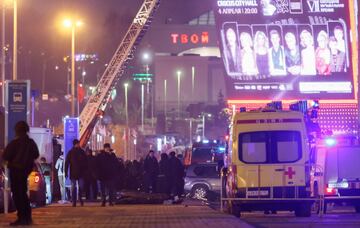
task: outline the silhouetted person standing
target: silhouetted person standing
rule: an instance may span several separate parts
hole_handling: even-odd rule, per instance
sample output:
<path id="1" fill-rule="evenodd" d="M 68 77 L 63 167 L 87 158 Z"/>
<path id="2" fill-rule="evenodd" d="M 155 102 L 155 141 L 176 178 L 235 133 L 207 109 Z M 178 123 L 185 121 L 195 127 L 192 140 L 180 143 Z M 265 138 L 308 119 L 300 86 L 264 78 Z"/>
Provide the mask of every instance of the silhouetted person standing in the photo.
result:
<path id="1" fill-rule="evenodd" d="M 116 177 L 117 172 L 119 169 L 119 164 L 118 160 L 116 156 L 112 151 L 111 147 L 109 143 L 105 143 L 104 145 L 104 149 L 101 151 L 97 157 L 98 171 L 101 188 L 102 202 L 101 206 L 105 207 L 106 203 L 106 196 L 108 193 L 109 202 L 109 206 L 113 206 L 114 204 L 114 200 Z"/>
<path id="2" fill-rule="evenodd" d="M 170 182 L 171 196 L 173 197 L 174 201 L 178 201 L 183 191 L 183 189 L 184 167 L 179 159 L 175 156 L 175 152 L 170 152 L 169 164 L 170 168 Z"/>
<path id="3" fill-rule="evenodd" d="M 68 153 L 65 160 L 65 177 L 67 178 L 70 172 L 71 187 L 72 193 L 72 207 L 76 207 L 77 196 L 79 196 L 79 200 L 82 207 L 83 205 L 82 194 L 84 173 L 86 169 L 87 163 L 85 152 L 81 149 L 79 140 L 75 139 L 73 141 L 73 147 Z M 78 185 L 78 193 L 77 190 L 77 183 Z"/>
<path id="4" fill-rule="evenodd" d="M 145 177 L 144 175 L 145 180 L 146 192 L 153 193 L 151 192 L 155 191 L 156 179 L 159 172 L 159 169 L 158 162 L 154 155 L 154 151 L 152 150 L 150 150 L 144 162 L 144 171 Z"/>
<path id="5" fill-rule="evenodd" d="M 170 167 L 168 155 L 166 153 L 162 153 L 161 155 L 161 159 L 159 163 L 159 167 L 158 184 L 157 188 L 159 193 L 164 193 L 170 195 Z"/>
<path id="6" fill-rule="evenodd" d="M 29 138 L 27 134 L 29 132 L 29 128 L 28 124 L 24 121 L 19 121 L 15 126 L 15 130 L 16 138 L 9 143 L 6 147 L 3 156 L 3 160 L 7 162 L 10 174 L 11 189 L 13 198 L 17 211 L 17 221 L 10 223 L 10 226 L 31 225 L 32 223 L 31 209 L 29 199 L 27 193 L 27 181 L 28 177 L 32 170 L 34 166 L 34 162 L 39 156 L 39 152 L 36 144 L 33 139 Z"/>

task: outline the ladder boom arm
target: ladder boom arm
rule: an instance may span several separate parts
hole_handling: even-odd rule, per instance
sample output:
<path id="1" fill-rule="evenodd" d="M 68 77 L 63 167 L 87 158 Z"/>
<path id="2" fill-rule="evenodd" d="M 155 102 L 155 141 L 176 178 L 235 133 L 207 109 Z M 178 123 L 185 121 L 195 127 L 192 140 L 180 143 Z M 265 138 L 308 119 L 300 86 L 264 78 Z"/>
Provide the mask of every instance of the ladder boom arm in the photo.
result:
<path id="1" fill-rule="evenodd" d="M 127 32 L 108 65 L 97 85 L 95 92 L 90 97 L 80 115 L 80 143 L 83 148 L 88 141 L 97 120 L 99 111 L 104 111 L 107 105 L 112 90 L 116 85 L 117 82 L 124 72 L 127 64 L 133 57 L 136 46 L 139 44 L 150 24 L 154 13 L 160 3 L 160 0 L 144 0 L 144 1 L 139 11 L 130 26 Z"/>

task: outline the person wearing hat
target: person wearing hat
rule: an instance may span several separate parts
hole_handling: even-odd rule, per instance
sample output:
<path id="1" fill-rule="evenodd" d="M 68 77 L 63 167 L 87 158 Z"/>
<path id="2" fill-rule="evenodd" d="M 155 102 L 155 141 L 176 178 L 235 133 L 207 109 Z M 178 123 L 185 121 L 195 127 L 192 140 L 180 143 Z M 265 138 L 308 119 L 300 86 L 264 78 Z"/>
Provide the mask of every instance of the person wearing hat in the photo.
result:
<path id="1" fill-rule="evenodd" d="M 81 149 L 80 145 L 80 141 L 74 138 L 73 143 L 73 147 L 68 153 L 65 160 L 65 176 L 66 178 L 70 177 L 71 182 L 72 200 L 72 207 L 76 207 L 77 196 L 79 196 L 79 200 L 82 207 L 84 204 L 82 199 L 83 181 L 84 173 L 86 169 L 87 162 L 85 152 Z M 78 193 L 76 187 L 78 183 Z"/>
<path id="2" fill-rule="evenodd" d="M 28 177 L 32 170 L 34 166 L 34 162 L 39 156 L 39 151 L 37 146 L 33 139 L 29 138 L 28 134 L 29 130 L 29 125 L 24 121 L 18 121 L 15 126 L 15 131 L 16 137 L 6 147 L 2 157 L 5 162 L 6 162 L 9 169 L 9 177 L 10 179 L 12 196 L 17 210 L 17 221 L 10 223 L 10 226 L 31 225 L 32 221 L 31 209 L 29 199 L 27 193 L 27 181 Z"/>
<path id="3" fill-rule="evenodd" d="M 117 159 L 115 154 L 112 151 L 111 147 L 109 143 L 105 143 L 104 145 L 104 149 L 100 151 L 99 155 L 97 156 L 98 162 L 97 161 L 98 167 L 98 177 L 100 181 L 101 193 L 102 198 L 102 202 L 101 206 L 105 207 L 106 203 L 106 197 L 108 194 L 109 205 L 112 206 L 114 205 L 115 178 L 117 174 L 118 166 L 119 168 L 119 163 Z"/>

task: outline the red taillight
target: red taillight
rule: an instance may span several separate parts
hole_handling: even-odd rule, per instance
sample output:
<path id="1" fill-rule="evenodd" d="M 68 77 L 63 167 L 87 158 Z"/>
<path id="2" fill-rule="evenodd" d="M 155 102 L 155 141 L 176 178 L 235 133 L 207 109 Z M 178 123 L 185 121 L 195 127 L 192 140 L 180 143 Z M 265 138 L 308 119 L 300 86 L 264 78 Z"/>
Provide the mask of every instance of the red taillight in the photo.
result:
<path id="1" fill-rule="evenodd" d="M 34 182 L 37 183 L 40 181 L 40 176 L 38 175 L 36 175 L 34 179 Z"/>
<path id="2" fill-rule="evenodd" d="M 327 187 L 325 190 L 326 194 L 329 195 L 335 195 L 337 191 L 335 190 L 337 189 L 333 188 Z"/>

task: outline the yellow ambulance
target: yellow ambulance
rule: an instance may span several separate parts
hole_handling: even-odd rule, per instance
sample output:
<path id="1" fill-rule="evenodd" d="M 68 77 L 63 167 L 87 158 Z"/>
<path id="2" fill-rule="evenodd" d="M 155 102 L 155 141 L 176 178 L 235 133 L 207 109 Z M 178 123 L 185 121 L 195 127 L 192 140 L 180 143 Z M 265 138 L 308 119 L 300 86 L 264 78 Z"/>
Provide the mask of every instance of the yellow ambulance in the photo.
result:
<path id="1" fill-rule="evenodd" d="M 311 215 L 311 206 L 313 202 L 310 192 L 310 175 L 309 154 L 309 146 L 306 128 L 304 121 L 304 114 L 300 112 L 290 111 L 284 111 L 269 109 L 260 109 L 256 111 L 244 112 L 235 113 L 231 125 L 228 149 L 225 159 L 225 167 L 223 178 L 223 202 L 226 202 L 230 212 L 236 216 L 240 216 L 241 211 L 255 211 L 274 212 L 282 210 L 294 211 L 296 216 L 306 217 Z"/>

